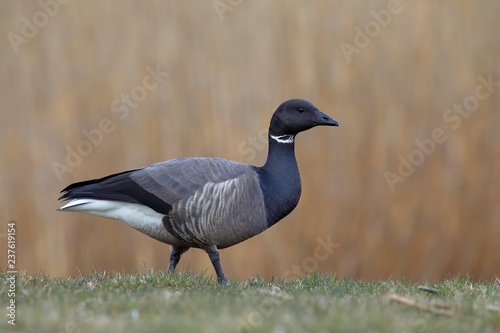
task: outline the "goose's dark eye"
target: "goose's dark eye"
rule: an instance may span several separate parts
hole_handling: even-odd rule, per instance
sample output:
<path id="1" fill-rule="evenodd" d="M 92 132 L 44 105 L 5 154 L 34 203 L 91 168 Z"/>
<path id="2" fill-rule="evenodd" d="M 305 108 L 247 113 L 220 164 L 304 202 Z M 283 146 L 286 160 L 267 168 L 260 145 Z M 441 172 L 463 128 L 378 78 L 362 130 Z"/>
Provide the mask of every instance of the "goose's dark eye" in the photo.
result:
<path id="1" fill-rule="evenodd" d="M 298 112 L 301 113 L 303 113 L 305 110 L 305 108 L 300 107 L 299 109 L 298 107 Z"/>

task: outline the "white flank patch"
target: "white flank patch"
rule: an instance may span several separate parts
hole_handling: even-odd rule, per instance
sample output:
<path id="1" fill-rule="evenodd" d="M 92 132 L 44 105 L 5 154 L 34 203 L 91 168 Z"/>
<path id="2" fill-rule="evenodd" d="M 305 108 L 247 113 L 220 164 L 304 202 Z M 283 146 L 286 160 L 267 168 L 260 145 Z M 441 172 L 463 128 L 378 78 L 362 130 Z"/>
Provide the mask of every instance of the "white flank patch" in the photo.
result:
<path id="1" fill-rule="evenodd" d="M 108 218 L 122 221 L 126 224 L 149 235 L 148 231 L 158 228 L 163 229 L 162 219 L 164 215 L 156 212 L 152 209 L 144 205 L 107 200 L 89 199 L 74 199 L 58 209 L 61 211 L 67 211 L 80 212 Z"/>
<path id="2" fill-rule="evenodd" d="M 294 136 L 292 135 L 286 135 L 276 136 L 270 135 L 270 137 L 279 143 L 293 143 L 294 141 Z"/>

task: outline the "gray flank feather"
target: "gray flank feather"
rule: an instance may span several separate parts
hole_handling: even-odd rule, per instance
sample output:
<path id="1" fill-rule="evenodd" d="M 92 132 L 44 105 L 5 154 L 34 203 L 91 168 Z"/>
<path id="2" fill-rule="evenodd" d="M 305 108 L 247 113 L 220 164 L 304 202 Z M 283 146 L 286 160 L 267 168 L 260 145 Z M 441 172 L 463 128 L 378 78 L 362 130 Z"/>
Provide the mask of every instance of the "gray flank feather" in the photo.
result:
<path id="1" fill-rule="evenodd" d="M 228 247 L 251 237 L 267 229 L 267 224 L 264 201 L 258 176 L 252 167 L 248 165 L 215 158 L 193 158 L 191 159 L 179 159 L 155 164 L 133 173 L 130 177 L 140 186 L 162 200 L 172 205 L 172 212 L 162 219 L 167 231 L 188 245 L 195 247 L 203 247 L 215 245 L 219 248 Z"/>

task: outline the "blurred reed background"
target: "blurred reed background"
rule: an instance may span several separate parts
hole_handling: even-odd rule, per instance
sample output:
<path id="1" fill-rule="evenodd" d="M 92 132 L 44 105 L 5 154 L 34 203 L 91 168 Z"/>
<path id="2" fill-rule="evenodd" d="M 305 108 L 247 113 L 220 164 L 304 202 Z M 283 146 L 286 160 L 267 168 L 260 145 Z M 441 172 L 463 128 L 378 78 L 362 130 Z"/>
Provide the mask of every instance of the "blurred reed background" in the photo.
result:
<path id="1" fill-rule="evenodd" d="M 67 1 L 7 1 L 0 3 L 0 47 L 1 157 L 0 266 L 5 269 L 7 221 L 17 221 L 17 268 L 33 273 L 41 271 L 57 276 L 85 274 L 93 268 L 124 272 L 167 268 L 169 247 L 117 222 L 81 214 L 56 212 L 59 191 L 72 182 L 95 178 L 159 161 L 186 156 L 213 156 L 260 165 L 266 158 L 267 145 L 259 138 L 267 127 L 272 112 L 283 100 L 296 97 L 307 99 L 341 123 L 340 128 L 320 128 L 300 135 L 296 147 L 304 188 L 299 206 L 289 217 L 259 236 L 220 253 L 228 278 L 244 279 L 259 273 L 264 277 L 291 277 L 311 270 L 358 278 L 400 277 L 432 280 L 458 274 L 489 279 L 500 273 L 500 130 L 500 86 L 483 86 L 478 78 L 500 82 L 499 2 L 489 1 L 309 1 Z M 207 255 L 198 250 L 191 250 L 184 256 L 179 268 L 213 274 Z M 412 174 L 390 187 L 385 173 L 411 172 L 399 164 L 411 157 L 418 165 Z M 444 130 L 433 152 L 418 153 L 417 139 L 427 144 L 435 128 Z M 328 240 L 336 244 L 331 254 L 318 256 L 317 247 Z M 450 114 L 446 110 L 466 102 L 473 111 Z M 67 162 L 68 149 L 86 153 L 80 159 L 74 156 Z M 95 134 L 92 144 L 82 131 Z M 149 73 L 158 70 L 156 86 Z M 484 99 L 474 99 L 478 89 Z"/>

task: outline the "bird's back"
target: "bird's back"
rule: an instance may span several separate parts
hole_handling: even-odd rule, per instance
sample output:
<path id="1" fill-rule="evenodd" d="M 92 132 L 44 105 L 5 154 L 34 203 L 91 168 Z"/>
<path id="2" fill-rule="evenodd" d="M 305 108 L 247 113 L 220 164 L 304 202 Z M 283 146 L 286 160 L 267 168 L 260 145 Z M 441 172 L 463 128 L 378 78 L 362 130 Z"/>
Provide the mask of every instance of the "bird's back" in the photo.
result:
<path id="1" fill-rule="evenodd" d="M 130 177 L 136 182 L 170 204 L 173 209 L 162 219 L 167 231 L 190 246 L 199 247 L 215 245 L 219 248 L 223 248 L 236 244 L 253 236 L 267 229 L 267 221 L 264 200 L 258 176 L 253 166 L 216 158 L 188 158 L 169 161 L 150 166 L 135 173 Z"/>
<path id="2" fill-rule="evenodd" d="M 166 230 L 184 245 L 194 247 L 203 247 L 214 244 L 219 248 L 227 247 L 247 239 L 267 229 L 267 220 L 264 200 L 258 176 L 253 166 L 216 158 L 182 158 L 154 164 L 142 169 L 125 172 L 95 180 L 73 184 L 64 189 L 65 193 L 60 199 L 82 199 L 107 200 L 138 204 L 149 207 L 159 214 L 165 215 L 162 222 Z"/>

